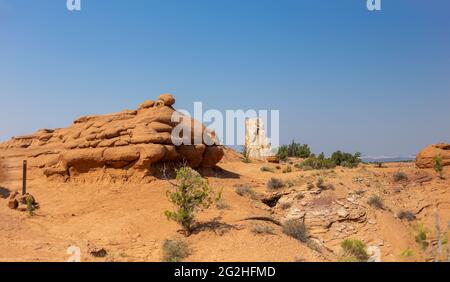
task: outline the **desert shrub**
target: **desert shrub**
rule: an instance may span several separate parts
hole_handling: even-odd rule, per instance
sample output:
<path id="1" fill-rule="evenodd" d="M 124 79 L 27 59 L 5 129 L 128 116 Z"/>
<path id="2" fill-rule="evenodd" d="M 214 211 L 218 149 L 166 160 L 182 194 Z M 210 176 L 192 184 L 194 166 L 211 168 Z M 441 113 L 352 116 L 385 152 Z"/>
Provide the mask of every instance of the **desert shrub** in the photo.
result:
<path id="1" fill-rule="evenodd" d="M 275 190 L 280 189 L 284 187 L 284 185 L 283 181 L 277 178 L 272 178 L 268 181 L 267 186 L 267 188 L 270 190 Z"/>
<path id="2" fill-rule="evenodd" d="M 412 221 L 416 219 L 416 217 L 414 213 L 410 211 L 400 211 L 398 214 L 398 218 L 402 220 L 404 219 L 408 221 Z"/>
<path id="3" fill-rule="evenodd" d="M 320 179 L 319 177 L 316 183 L 316 187 L 318 187 L 320 189 L 325 189 L 326 187 L 324 179 L 320 177 Z"/>
<path id="4" fill-rule="evenodd" d="M 311 190 L 315 188 L 313 187 L 315 187 L 313 183 L 309 182 L 308 184 L 307 182 L 307 190 Z"/>
<path id="5" fill-rule="evenodd" d="M 189 250 L 187 244 L 183 241 L 179 239 L 172 239 L 170 240 L 166 239 L 163 244 L 162 249 L 163 253 L 163 257 L 162 260 L 166 262 L 178 262 L 185 258 L 189 255 Z"/>
<path id="6" fill-rule="evenodd" d="M 375 167 L 379 168 L 383 168 L 383 163 L 381 162 L 374 162 L 373 165 L 374 163 Z"/>
<path id="7" fill-rule="evenodd" d="M 332 169 L 336 167 L 335 163 L 333 163 L 331 159 L 325 158 L 322 159 L 317 157 L 310 157 L 304 161 L 300 164 L 297 165 L 297 167 L 304 170 L 308 170 L 315 169 L 315 170 L 322 169 Z"/>
<path id="8" fill-rule="evenodd" d="M 427 240 L 427 235 L 426 230 L 423 224 L 419 224 L 417 229 L 417 233 L 415 237 L 416 244 L 417 242 L 423 251 L 424 250 L 428 247 L 429 244 Z"/>
<path id="9" fill-rule="evenodd" d="M 222 199 L 216 202 L 216 208 L 220 210 L 225 210 L 230 208 L 230 205 L 227 203 Z"/>
<path id="10" fill-rule="evenodd" d="M 265 166 L 264 166 L 260 168 L 260 171 L 265 172 L 273 172 L 273 169 L 269 167 Z"/>
<path id="11" fill-rule="evenodd" d="M 245 163 L 250 163 L 251 161 L 249 155 L 249 153 L 246 147 L 244 147 L 242 154 L 243 156 L 242 161 Z"/>
<path id="12" fill-rule="evenodd" d="M 225 201 L 222 196 L 223 190 L 221 190 L 217 195 L 215 201 L 216 208 L 220 210 L 227 209 L 230 207 Z"/>
<path id="13" fill-rule="evenodd" d="M 410 257 L 414 256 L 414 253 L 412 249 L 408 248 L 406 249 L 403 251 L 402 250 L 401 256 L 406 257 Z"/>
<path id="14" fill-rule="evenodd" d="M 249 196 L 251 198 L 256 198 L 256 194 L 253 189 L 249 186 L 245 185 L 240 185 L 235 188 L 236 195 L 237 193 L 240 196 Z"/>
<path id="15" fill-rule="evenodd" d="M 398 171 L 393 174 L 393 180 L 396 182 L 404 181 L 408 180 L 408 176 L 403 172 Z"/>
<path id="16" fill-rule="evenodd" d="M 304 198 L 305 197 L 304 193 L 300 192 L 296 194 L 294 198 L 296 200 L 300 200 Z"/>
<path id="17" fill-rule="evenodd" d="M 323 190 L 329 190 L 334 189 L 334 187 L 333 185 L 328 183 L 328 185 L 325 181 L 324 178 L 320 177 L 317 180 L 316 184 L 315 186 L 320 189 Z M 308 189 L 310 190 L 309 186 Z"/>
<path id="18" fill-rule="evenodd" d="M 289 164 L 288 166 L 284 168 L 282 172 L 284 173 L 288 173 L 292 172 L 292 168 Z"/>
<path id="19" fill-rule="evenodd" d="M 308 232 L 306 226 L 303 221 L 298 220 L 294 219 L 290 219 L 283 224 L 282 229 L 285 234 L 298 240 L 302 242 L 307 242 L 309 238 Z"/>
<path id="20" fill-rule="evenodd" d="M 379 196 L 377 195 L 373 195 L 369 198 L 368 203 L 368 204 L 375 208 L 379 209 L 383 209 L 384 207 L 383 199 Z"/>
<path id="21" fill-rule="evenodd" d="M 361 154 L 358 152 L 354 154 L 352 154 L 340 151 L 337 151 L 332 154 L 331 159 L 331 160 L 336 166 L 340 166 L 350 168 L 354 168 L 358 166 L 361 161 Z"/>
<path id="22" fill-rule="evenodd" d="M 280 204 L 280 208 L 283 210 L 285 210 L 291 207 L 292 205 L 292 203 L 287 202 L 283 202 L 285 203 Z"/>
<path id="23" fill-rule="evenodd" d="M 366 246 L 362 241 L 358 240 L 350 239 L 345 239 L 341 244 L 342 251 L 344 256 L 347 257 L 353 258 L 357 261 L 364 262 L 368 260 L 369 258 L 369 254 L 367 253 Z"/>
<path id="24" fill-rule="evenodd" d="M 207 209 L 218 198 L 215 198 L 213 193 L 206 180 L 202 178 L 198 172 L 189 167 L 186 166 L 176 170 L 176 184 L 173 184 L 175 189 L 167 191 L 167 196 L 170 202 L 172 202 L 176 207 L 176 211 L 165 211 L 165 215 L 169 220 L 173 220 L 182 226 L 183 230 L 189 235 L 191 233 L 196 211 L 200 208 Z"/>
<path id="25" fill-rule="evenodd" d="M 438 173 L 440 178 L 443 179 L 443 173 L 442 158 L 439 156 L 435 157 L 434 158 L 434 170 Z"/>
<path id="26" fill-rule="evenodd" d="M 290 188 L 296 185 L 296 181 L 294 180 L 290 180 L 292 179 L 285 181 L 285 185 L 289 188 Z"/>
<path id="27" fill-rule="evenodd" d="M 251 227 L 251 232 L 255 234 L 261 235 L 266 234 L 274 234 L 274 229 L 268 225 L 256 224 Z"/>
<path id="28" fill-rule="evenodd" d="M 34 198 L 32 196 L 28 195 L 25 199 L 27 207 L 27 211 L 31 216 L 34 215 L 34 211 L 36 210 L 36 204 Z"/>
<path id="29" fill-rule="evenodd" d="M 280 161 L 284 161 L 287 160 L 288 156 L 288 146 L 284 145 L 278 148 L 277 157 Z"/>

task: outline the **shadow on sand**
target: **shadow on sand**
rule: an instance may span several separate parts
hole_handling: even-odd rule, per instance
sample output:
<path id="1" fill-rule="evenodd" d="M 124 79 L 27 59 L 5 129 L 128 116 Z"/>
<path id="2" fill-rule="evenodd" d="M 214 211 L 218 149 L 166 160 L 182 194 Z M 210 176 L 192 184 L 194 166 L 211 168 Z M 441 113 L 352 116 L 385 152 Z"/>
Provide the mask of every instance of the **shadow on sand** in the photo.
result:
<path id="1" fill-rule="evenodd" d="M 169 163 L 171 162 L 163 164 L 155 164 L 152 168 L 150 175 L 162 180 L 168 179 L 169 180 L 174 180 L 176 176 L 176 170 L 184 165 L 181 163 Z M 214 177 L 224 179 L 239 179 L 240 175 L 236 173 L 226 170 L 218 166 L 211 168 L 200 168 L 196 169 L 202 177 Z"/>
<path id="2" fill-rule="evenodd" d="M 231 230 L 237 230 L 241 229 L 239 227 L 234 225 L 221 222 L 220 223 L 221 217 L 216 217 L 209 221 L 203 222 L 197 222 L 193 227 L 193 229 L 190 235 L 197 234 L 204 231 L 209 231 L 213 232 L 217 235 L 222 235 L 230 231 Z M 180 230 L 179 232 L 184 232 Z"/>
<path id="3" fill-rule="evenodd" d="M 11 192 L 11 190 L 7 188 L 3 187 L 0 187 L 0 197 L 5 199 L 8 198 Z"/>

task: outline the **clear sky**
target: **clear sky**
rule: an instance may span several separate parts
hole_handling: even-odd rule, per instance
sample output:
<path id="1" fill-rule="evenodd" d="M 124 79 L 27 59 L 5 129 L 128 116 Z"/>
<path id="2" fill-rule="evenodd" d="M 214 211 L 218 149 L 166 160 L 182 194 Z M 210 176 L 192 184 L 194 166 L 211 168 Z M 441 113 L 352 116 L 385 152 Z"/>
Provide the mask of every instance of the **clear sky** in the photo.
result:
<path id="1" fill-rule="evenodd" d="M 202 101 L 205 108 L 221 109 L 280 109 L 281 141 L 286 144 L 293 139 L 310 144 L 314 151 L 330 153 L 335 150 L 359 151 L 366 155 L 412 155 L 429 143 L 450 140 L 450 0 L 382 0 L 382 11 L 372 13 L 366 9 L 366 0 L 132 0 L 82 0 L 81 12 L 68 12 L 65 0 L 0 0 L 0 141 L 12 136 L 31 133 L 40 128 L 65 127 L 81 115 L 104 113 L 136 108 L 143 100 L 155 98 L 161 93 L 170 92 L 177 97 L 176 107 L 190 109 L 194 101 Z"/>

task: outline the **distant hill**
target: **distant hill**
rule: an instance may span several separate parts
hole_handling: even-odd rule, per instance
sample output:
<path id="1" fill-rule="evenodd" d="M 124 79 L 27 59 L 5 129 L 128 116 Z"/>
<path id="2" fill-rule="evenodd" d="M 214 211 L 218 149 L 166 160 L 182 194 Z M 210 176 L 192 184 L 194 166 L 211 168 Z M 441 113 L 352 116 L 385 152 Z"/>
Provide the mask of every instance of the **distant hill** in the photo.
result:
<path id="1" fill-rule="evenodd" d="M 385 163 L 394 162 L 410 162 L 415 160 L 415 156 L 382 156 L 378 157 L 368 156 L 363 156 L 361 159 L 365 162 L 370 163 L 381 162 Z"/>

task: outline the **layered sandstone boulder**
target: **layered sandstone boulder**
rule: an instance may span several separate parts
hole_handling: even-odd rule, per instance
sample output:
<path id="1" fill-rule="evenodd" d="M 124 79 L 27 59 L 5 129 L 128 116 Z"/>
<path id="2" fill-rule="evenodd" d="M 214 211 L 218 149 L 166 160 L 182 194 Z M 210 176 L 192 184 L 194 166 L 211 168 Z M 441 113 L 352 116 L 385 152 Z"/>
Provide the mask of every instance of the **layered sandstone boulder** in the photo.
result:
<path id="1" fill-rule="evenodd" d="M 450 144 L 441 143 L 437 144 L 430 145 L 418 153 L 416 160 L 416 166 L 420 168 L 434 168 L 434 159 L 437 157 L 441 157 L 443 166 L 447 166 L 450 165 Z"/>
<path id="2" fill-rule="evenodd" d="M 142 176 L 151 175 L 154 165 L 167 162 L 183 162 L 194 168 L 208 168 L 213 167 L 220 161 L 224 154 L 223 148 L 219 144 L 212 133 L 207 130 L 204 125 L 184 116 L 180 119 L 173 121 L 172 114 L 177 113 L 173 107 L 175 100 L 171 94 L 163 94 L 155 101 L 149 100 L 140 105 L 139 110 L 127 110 L 117 113 L 105 115 L 86 116 L 76 119 L 70 127 L 51 130 L 47 129 L 40 130 L 31 135 L 16 137 L 0 145 L 0 151 L 7 159 L 8 156 L 27 160 L 32 169 L 36 168 L 47 177 L 60 176 L 67 180 L 74 176 L 95 172 L 104 172 L 111 171 L 120 172 L 128 178 L 136 174 Z M 192 125 L 191 131 L 178 131 L 172 137 L 172 130 L 181 124 Z"/>

